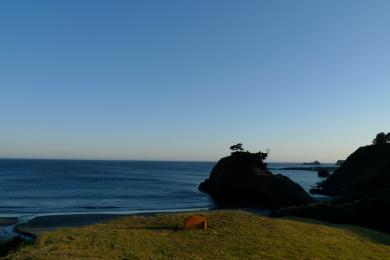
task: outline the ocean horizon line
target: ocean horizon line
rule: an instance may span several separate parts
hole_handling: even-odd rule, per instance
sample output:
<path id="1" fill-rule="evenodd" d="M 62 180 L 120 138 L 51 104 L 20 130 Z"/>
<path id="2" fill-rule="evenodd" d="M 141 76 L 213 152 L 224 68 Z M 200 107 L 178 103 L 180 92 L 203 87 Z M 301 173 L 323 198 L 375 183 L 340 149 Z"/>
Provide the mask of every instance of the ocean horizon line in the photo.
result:
<path id="1" fill-rule="evenodd" d="M 21 158 L 15 157 L 0 157 L 0 160 L 20 160 L 43 161 L 89 161 L 94 162 L 92 161 L 123 162 L 177 162 L 181 162 L 185 163 L 188 162 L 195 163 L 193 162 L 206 163 L 216 163 L 219 161 L 217 160 L 184 160 L 176 159 L 178 160 L 171 159 L 167 160 L 161 159 L 98 159 L 92 158 L 88 159 L 84 158 L 27 158 L 19 157 Z M 311 159 L 306 161 L 266 161 L 266 163 L 279 164 L 296 164 L 311 163 Z M 331 162 L 318 160 L 321 164 L 335 164 L 335 162 Z"/>

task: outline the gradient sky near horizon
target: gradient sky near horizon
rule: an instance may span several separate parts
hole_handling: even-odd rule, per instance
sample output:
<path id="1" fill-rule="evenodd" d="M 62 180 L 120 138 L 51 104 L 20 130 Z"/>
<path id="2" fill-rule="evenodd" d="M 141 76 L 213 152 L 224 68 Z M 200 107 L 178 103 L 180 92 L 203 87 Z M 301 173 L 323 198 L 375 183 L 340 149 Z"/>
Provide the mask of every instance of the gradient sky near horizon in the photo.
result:
<path id="1" fill-rule="evenodd" d="M 248 0 L 192 1 L 184 0 L 170 1 L 74 1 L 30 1 L 0 1 L 0 158 L 142 159 L 147 160 L 215 160 L 229 153 L 228 146 L 241 141 L 245 148 L 253 151 L 271 149 L 269 161 L 316 161 L 331 162 L 344 158 L 358 147 L 369 143 L 378 132 L 390 130 L 390 1 L 380 0 L 274 1 Z"/>

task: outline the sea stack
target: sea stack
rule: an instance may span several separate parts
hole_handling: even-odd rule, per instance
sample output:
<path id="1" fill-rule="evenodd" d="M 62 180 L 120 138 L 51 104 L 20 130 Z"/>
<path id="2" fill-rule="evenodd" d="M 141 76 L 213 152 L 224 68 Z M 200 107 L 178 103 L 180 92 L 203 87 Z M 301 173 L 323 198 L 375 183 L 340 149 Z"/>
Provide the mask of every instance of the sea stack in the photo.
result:
<path id="1" fill-rule="evenodd" d="M 231 207 L 253 207 L 275 209 L 292 206 L 308 204 L 313 201 L 310 195 L 304 191 L 302 187 L 292 181 L 287 177 L 280 175 L 275 175 L 268 171 L 266 165 L 263 161 L 267 155 L 266 153 L 253 153 L 240 151 L 236 151 L 229 156 L 221 159 L 213 168 L 209 177 L 199 185 L 199 189 L 210 194 L 216 202 L 222 206 Z"/>

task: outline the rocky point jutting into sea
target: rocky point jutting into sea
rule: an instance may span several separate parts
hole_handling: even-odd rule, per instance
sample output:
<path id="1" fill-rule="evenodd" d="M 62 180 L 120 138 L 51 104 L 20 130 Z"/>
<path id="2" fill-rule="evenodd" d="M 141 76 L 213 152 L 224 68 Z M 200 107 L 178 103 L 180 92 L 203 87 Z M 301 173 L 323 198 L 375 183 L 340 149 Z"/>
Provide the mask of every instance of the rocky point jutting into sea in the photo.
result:
<path id="1" fill-rule="evenodd" d="M 323 194 L 336 196 L 338 197 L 330 201 L 304 206 L 293 207 L 280 210 L 273 215 L 278 216 L 294 216 L 318 219 L 320 220 L 342 224 L 350 224 L 359 225 L 378 230 L 390 233 L 390 159 L 390 143 L 384 142 L 371 145 L 359 148 L 347 158 L 338 169 L 323 182 L 319 184 L 319 188 L 313 190 L 313 192 Z"/>

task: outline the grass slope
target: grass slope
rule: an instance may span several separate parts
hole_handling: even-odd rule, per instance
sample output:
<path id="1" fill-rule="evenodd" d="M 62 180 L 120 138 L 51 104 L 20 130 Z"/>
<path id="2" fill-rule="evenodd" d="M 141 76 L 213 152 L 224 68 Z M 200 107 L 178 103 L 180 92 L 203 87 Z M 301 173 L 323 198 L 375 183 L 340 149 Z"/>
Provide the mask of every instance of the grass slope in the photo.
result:
<path id="1" fill-rule="evenodd" d="M 184 259 L 390 259 L 390 236 L 385 234 L 366 229 L 349 226 L 326 225 L 319 222 L 309 222 L 298 219 L 281 219 L 265 217 L 241 211 L 211 211 L 203 213 L 207 216 L 209 223 L 209 230 L 181 230 L 182 222 L 191 213 L 181 213 L 158 215 L 154 217 L 146 217 L 136 216 L 120 218 L 103 224 L 97 224 L 81 228 L 69 228 L 41 235 L 33 245 L 27 245 L 6 259 L 155 259 L 169 258 Z"/>

